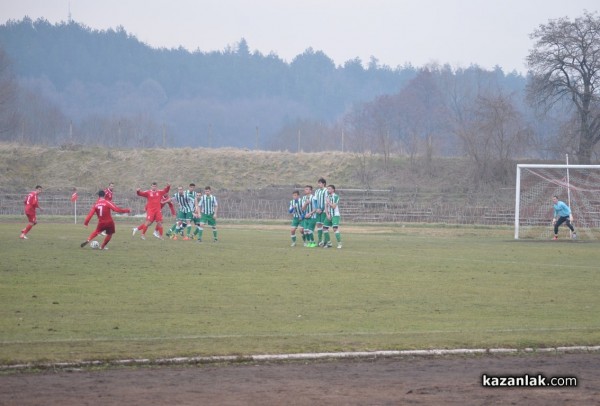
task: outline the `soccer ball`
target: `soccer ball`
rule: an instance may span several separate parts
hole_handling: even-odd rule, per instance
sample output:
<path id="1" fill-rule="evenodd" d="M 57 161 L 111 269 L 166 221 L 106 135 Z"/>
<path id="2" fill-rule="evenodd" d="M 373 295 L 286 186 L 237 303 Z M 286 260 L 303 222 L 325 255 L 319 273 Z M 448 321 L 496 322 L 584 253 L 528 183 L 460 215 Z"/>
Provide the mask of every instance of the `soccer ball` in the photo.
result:
<path id="1" fill-rule="evenodd" d="M 99 242 L 95 240 L 90 242 L 90 247 L 93 249 L 98 249 L 100 248 L 100 244 Z"/>

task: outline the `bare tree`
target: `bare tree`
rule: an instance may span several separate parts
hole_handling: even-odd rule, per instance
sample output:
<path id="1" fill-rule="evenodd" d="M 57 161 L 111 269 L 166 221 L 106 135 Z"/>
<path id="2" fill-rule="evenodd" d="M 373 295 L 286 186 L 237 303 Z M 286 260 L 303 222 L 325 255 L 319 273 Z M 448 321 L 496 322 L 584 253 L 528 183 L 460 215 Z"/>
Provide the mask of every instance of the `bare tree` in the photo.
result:
<path id="1" fill-rule="evenodd" d="M 167 134 L 171 132 L 157 122 L 149 115 L 144 113 L 128 116 L 115 116 L 109 117 L 101 115 L 91 115 L 81 122 L 77 127 L 76 139 L 83 144 L 97 145 L 113 147 L 151 148 L 159 145 L 163 145 L 163 134 Z"/>
<path id="2" fill-rule="evenodd" d="M 464 139 L 466 143 L 472 142 L 473 144 L 470 149 L 476 159 L 481 175 L 501 181 L 512 179 L 513 158 L 521 151 L 525 150 L 529 143 L 533 138 L 533 133 L 516 107 L 512 99 L 499 92 L 498 94 L 486 97 L 480 96 L 474 113 L 476 129 L 474 138 Z"/>
<path id="3" fill-rule="evenodd" d="M 439 140 L 447 125 L 447 109 L 444 103 L 441 91 L 436 80 L 436 72 L 426 67 L 398 94 L 398 102 L 397 113 L 398 119 L 401 123 L 403 141 L 410 153 L 412 162 L 415 153 L 415 149 L 421 146 L 427 169 L 432 175 L 433 157 Z"/>
<path id="4" fill-rule="evenodd" d="M 397 130 L 397 123 L 393 96 L 383 95 L 377 97 L 374 101 L 364 104 L 355 121 L 354 127 L 366 138 L 371 151 L 382 154 L 384 161 L 384 169 L 387 169 L 393 145 L 392 133 Z"/>
<path id="5" fill-rule="evenodd" d="M 533 138 L 533 132 L 529 127 L 510 96 L 498 93 L 487 95 L 479 95 L 468 110 L 463 110 L 460 122 L 456 122 L 454 130 L 457 136 L 461 139 L 465 152 L 474 163 L 473 172 L 475 182 L 499 181 L 506 182 L 512 178 L 513 159 L 521 152 L 526 150 Z"/>
<path id="6" fill-rule="evenodd" d="M 46 98 L 39 92 L 20 87 L 18 97 L 19 122 L 20 128 L 18 139 L 22 142 L 35 144 L 56 145 L 67 139 L 69 131 L 69 121 L 58 106 L 54 103 Z"/>
<path id="7" fill-rule="evenodd" d="M 390 158 L 394 145 L 392 133 L 397 131 L 397 125 L 394 119 L 394 104 L 386 101 L 381 102 L 381 98 L 392 99 L 388 96 L 380 96 L 377 101 L 378 107 L 378 114 L 375 115 L 375 139 L 378 146 L 379 150 L 383 155 L 384 161 L 384 168 L 387 172 L 390 162 Z"/>
<path id="8" fill-rule="evenodd" d="M 552 20 L 536 29 L 530 36 L 536 43 L 527 58 L 532 77 L 528 87 L 528 93 L 531 103 L 548 109 L 560 101 L 570 100 L 578 120 L 578 143 L 576 152 L 579 163 L 590 164 L 592 151 L 600 138 L 600 19 L 597 14 L 586 11 L 583 16 L 572 21 L 567 18 Z"/>
<path id="9" fill-rule="evenodd" d="M 344 119 L 344 127 L 349 130 L 346 139 L 347 146 L 346 150 L 353 151 L 356 159 L 356 174 L 365 188 L 370 189 L 376 172 L 376 159 L 374 152 L 375 147 L 372 139 L 365 135 L 366 127 L 365 120 L 368 121 L 368 115 L 365 117 L 366 108 L 357 108 L 357 111 L 347 114 Z"/>

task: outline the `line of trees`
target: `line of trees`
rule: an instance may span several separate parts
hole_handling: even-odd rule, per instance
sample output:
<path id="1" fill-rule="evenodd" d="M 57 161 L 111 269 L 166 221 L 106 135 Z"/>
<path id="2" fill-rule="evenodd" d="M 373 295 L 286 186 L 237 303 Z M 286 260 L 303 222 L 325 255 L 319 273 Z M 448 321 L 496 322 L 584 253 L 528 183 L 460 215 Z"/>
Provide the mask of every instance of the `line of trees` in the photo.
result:
<path id="1" fill-rule="evenodd" d="M 600 72 L 600 20 L 596 14 L 585 12 L 581 18 L 554 20 L 535 29 L 530 37 L 536 42 L 527 59 L 531 71 L 527 78 L 515 72 L 506 74 L 498 67 L 490 71 L 474 66 L 463 68 L 433 65 L 419 68 L 382 66 L 374 57 L 366 65 L 357 58 L 337 67 L 325 53 L 310 48 L 287 64 L 276 55 L 252 52 L 244 39 L 222 51 L 209 52 L 150 48 L 122 29 L 97 31 L 71 21 L 53 25 L 44 20 L 11 21 L 0 27 L 0 139 L 54 145 L 62 143 L 99 144 L 120 147 L 184 146 L 228 146 L 296 151 L 346 150 L 366 155 L 380 153 L 386 166 L 393 154 L 401 153 L 409 156 L 411 165 L 432 168 L 437 156 L 467 156 L 472 160 L 474 179 L 510 179 L 515 158 L 556 159 L 573 152 L 582 164 L 597 160 L 600 126 L 599 88 Z"/>
<path id="2" fill-rule="evenodd" d="M 358 58 L 338 67 L 325 53 L 309 48 L 288 63 L 274 54 L 265 55 L 251 51 L 245 38 L 221 51 L 209 52 L 151 48 L 126 32 L 123 27 L 102 31 L 94 30 L 72 21 L 54 24 L 42 19 L 34 21 L 25 17 L 22 21 L 10 21 L 0 27 L 0 43 L 13 63 L 14 71 L 22 87 L 30 90 L 58 106 L 73 122 L 74 134 L 79 142 L 102 140 L 101 134 L 135 117 L 153 120 L 152 126 L 144 125 L 135 129 L 138 134 L 148 127 L 167 128 L 168 145 L 255 147 L 255 128 L 259 127 L 262 146 L 266 146 L 281 128 L 291 121 L 308 118 L 328 122 L 343 113 L 351 104 L 368 100 L 383 92 L 396 91 L 415 75 L 416 69 L 411 66 L 392 68 L 380 65 L 373 57 L 366 68 Z M 97 119 L 97 115 L 104 116 L 105 130 L 96 128 L 102 121 Z M 156 135 L 158 145 L 163 137 Z"/>

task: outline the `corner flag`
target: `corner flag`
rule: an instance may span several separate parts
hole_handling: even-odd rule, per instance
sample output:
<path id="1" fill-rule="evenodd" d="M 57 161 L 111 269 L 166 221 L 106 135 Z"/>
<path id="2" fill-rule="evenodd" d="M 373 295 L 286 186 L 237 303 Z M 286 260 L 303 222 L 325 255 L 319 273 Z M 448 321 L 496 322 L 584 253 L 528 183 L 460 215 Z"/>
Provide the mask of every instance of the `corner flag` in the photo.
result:
<path id="1" fill-rule="evenodd" d="M 73 188 L 71 198 L 70 197 L 71 202 L 74 204 L 74 223 L 77 224 L 77 201 L 78 197 L 77 190 L 76 188 Z"/>

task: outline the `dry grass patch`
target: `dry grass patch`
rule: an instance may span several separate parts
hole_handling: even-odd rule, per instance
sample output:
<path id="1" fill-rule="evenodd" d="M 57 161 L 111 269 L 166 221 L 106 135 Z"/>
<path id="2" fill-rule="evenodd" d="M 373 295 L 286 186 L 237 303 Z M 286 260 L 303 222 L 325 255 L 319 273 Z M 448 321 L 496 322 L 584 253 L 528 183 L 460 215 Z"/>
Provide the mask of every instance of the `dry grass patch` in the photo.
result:
<path id="1" fill-rule="evenodd" d="M 173 185 L 186 185 L 193 181 L 199 186 L 210 185 L 214 188 L 235 190 L 258 189 L 270 185 L 316 184 L 317 177 L 323 176 L 343 185 L 349 185 L 352 179 L 347 176 L 348 168 L 352 166 L 353 155 L 336 152 L 311 154 L 307 153 L 295 154 L 283 152 L 251 151 L 229 148 L 213 149 L 199 148 L 147 149 L 143 150 L 127 149 L 112 149 L 88 147 L 72 150 L 0 143 L 0 181 L 5 188 L 11 188 L 19 192 L 26 190 L 38 183 L 43 185 L 46 190 L 55 191 L 69 190 L 73 186 L 92 192 L 112 181 L 116 184 L 118 190 L 133 190 L 146 187 L 154 180 L 161 185 L 169 182 Z"/>

